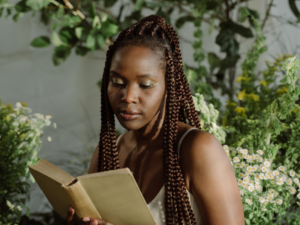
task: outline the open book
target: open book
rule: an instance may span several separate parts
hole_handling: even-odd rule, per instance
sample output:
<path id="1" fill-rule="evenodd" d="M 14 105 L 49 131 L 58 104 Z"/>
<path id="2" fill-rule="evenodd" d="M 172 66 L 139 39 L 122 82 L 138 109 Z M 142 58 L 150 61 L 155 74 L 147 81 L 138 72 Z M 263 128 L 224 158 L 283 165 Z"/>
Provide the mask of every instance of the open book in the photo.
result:
<path id="1" fill-rule="evenodd" d="M 132 174 L 128 168 L 96 173 L 80 176 L 75 178 L 47 161 L 42 159 L 34 165 L 29 167 L 31 173 L 54 209 L 61 217 L 66 218 L 69 207 L 71 206 L 75 209 L 77 220 L 86 217 L 93 217 L 102 218 L 116 225 L 154 225 L 156 224 L 139 188 Z"/>

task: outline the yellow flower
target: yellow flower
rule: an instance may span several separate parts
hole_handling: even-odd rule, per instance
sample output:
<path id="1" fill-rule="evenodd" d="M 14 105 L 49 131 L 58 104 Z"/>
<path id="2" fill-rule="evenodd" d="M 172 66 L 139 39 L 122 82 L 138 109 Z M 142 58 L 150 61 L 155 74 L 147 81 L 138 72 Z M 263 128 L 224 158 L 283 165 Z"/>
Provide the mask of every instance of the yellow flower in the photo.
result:
<path id="1" fill-rule="evenodd" d="M 238 96 L 238 98 L 240 101 L 244 99 L 244 98 L 246 94 L 244 89 L 243 91 L 239 92 L 237 98 Z"/>
<path id="2" fill-rule="evenodd" d="M 251 93 L 252 94 L 248 94 L 247 97 L 255 101 L 258 101 L 259 100 L 259 96 L 255 94 Z"/>
<path id="3" fill-rule="evenodd" d="M 262 86 L 266 87 L 267 86 L 267 82 L 265 80 L 261 80 L 260 83 Z"/>
<path id="4" fill-rule="evenodd" d="M 277 93 L 281 95 L 288 92 L 288 88 L 285 86 L 281 88 L 277 90 L 276 89 L 276 93 Z"/>
<path id="5" fill-rule="evenodd" d="M 244 107 L 237 107 L 236 106 L 235 111 L 240 114 L 245 114 L 246 110 Z"/>

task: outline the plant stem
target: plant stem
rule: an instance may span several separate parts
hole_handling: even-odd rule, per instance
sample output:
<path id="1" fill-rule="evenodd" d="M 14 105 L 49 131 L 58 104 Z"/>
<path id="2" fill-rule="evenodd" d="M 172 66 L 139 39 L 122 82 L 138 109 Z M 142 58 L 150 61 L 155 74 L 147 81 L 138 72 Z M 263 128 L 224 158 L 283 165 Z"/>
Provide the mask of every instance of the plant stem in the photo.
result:
<path id="1" fill-rule="evenodd" d="M 262 23 L 261 29 L 263 30 L 263 29 L 270 14 L 270 11 L 273 4 L 274 0 L 271 0 L 271 1 L 268 6 L 268 9 L 267 9 L 265 17 Z"/>

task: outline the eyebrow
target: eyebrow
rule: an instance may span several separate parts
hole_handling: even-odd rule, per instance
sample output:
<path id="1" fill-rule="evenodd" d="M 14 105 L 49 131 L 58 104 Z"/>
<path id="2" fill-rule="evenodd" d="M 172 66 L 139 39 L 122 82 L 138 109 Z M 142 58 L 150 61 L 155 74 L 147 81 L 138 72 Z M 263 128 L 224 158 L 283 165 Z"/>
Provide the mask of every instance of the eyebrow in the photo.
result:
<path id="1" fill-rule="evenodd" d="M 138 75 L 138 77 L 149 77 L 158 78 L 154 75 L 150 74 L 140 74 L 142 75 Z M 117 72 L 113 70 L 112 70 L 109 72 L 115 75 L 120 77 L 124 77 L 124 76 Z"/>

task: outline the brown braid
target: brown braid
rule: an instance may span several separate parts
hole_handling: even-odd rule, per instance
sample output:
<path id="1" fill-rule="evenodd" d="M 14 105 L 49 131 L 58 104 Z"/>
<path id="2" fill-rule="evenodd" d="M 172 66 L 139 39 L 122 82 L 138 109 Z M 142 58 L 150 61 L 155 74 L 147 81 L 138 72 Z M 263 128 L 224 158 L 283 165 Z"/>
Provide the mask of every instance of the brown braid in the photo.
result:
<path id="1" fill-rule="evenodd" d="M 143 19 L 137 23 L 120 33 L 116 41 L 109 48 L 106 55 L 106 59 L 101 89 L 101 130 L 99 144 L 98 171 L 105 171 L 120 168 L 116 143 L 115 125 L 114 114 L 107 95 L 108 81 L 110 67 L 112 58 L 117 49 L 129 45 L 144 46 L 150 48 L 160 57 L 161 65 L 166 65 L 166 89 L 167 95 L 165 119 L 164 120 L 163 168 L 165 188 L 165 196 L 164 200 L 165 206 L 166 224 L 196 224 L 195 216 L 191 207 L 181 169 L 179 165 L 177 151 L 177 144 L 178 121 L 186 122 L 187 118 L 190 125 L 200 129 L 200 123 L 193 102 L 190 89 L 182 66 L 182 59 L 178 36 L 172 26 L 168 25 L 162 17 L 152 15 Z"/>

